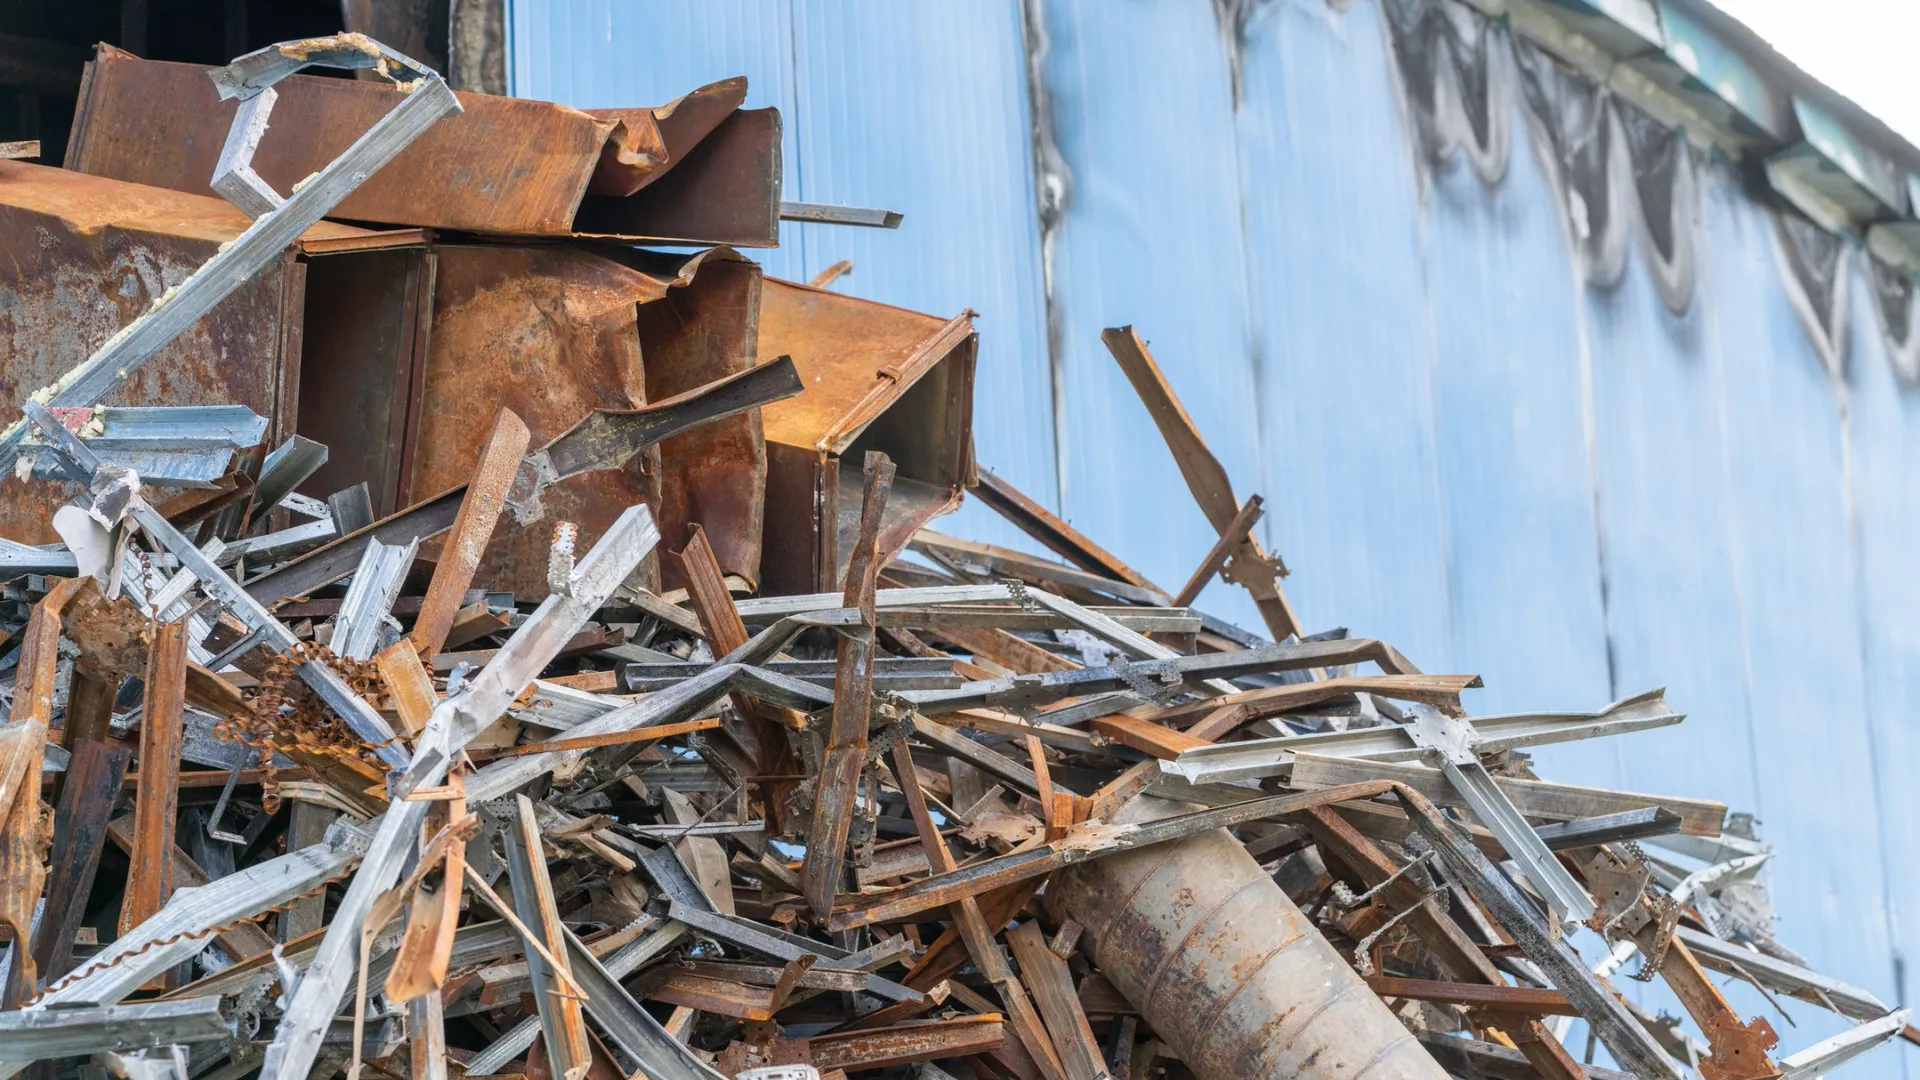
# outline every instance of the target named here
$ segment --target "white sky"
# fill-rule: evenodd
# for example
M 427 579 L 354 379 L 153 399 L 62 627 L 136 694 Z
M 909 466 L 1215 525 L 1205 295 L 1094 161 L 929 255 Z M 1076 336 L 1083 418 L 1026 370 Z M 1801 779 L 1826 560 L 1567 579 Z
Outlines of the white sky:
M 1911 59 L 1915 42 L 1920 40 L 1920 0 L 1710 0 L 1715 6 L 1747 25 L 1807 73 L 1857 103 L 1913 143 L 1920 146 L 1920 70 Z

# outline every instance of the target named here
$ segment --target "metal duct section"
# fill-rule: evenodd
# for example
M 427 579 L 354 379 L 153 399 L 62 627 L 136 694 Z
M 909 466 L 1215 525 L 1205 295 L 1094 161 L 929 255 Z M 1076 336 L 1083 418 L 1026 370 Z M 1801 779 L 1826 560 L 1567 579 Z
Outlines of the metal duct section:
M 1445 1080 L 1447 1075 L 1230 834 L 1219 830 L 1082 864 L 1058 875 L 1045 892 L 1056 917 L 1070 917 L 1086 928 L 1084 940 L 1101 970 L 1201 1080 L 1255 1080 L 1270 1077 L 1294 1080 Z M 1120 821 L 1146 821 L 1190 809 L 1178 803 L 1138 796 L 1119 816 Z

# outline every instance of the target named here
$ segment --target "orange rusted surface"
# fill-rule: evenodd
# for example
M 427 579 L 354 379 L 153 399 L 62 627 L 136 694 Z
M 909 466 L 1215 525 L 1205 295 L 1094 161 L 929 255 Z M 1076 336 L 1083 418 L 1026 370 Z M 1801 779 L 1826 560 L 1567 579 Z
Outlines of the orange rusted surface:
M 430 656 L 441 650 L 494 531 L 531 438 L 526 424 L 510 408 L 502 408 L 496 415 L 451 529 L 441 543 L 440 556 L 411 633 L 412 647 L 421 655 Z
M 82 588 L 93 584 L 90 578 L 61 580 L 34 608 L 23 636 L 8 724 L 0 725 L 0 926 L 6 926 L 16 944 L 1 1007 L 16 1008 L 37 990 L 37 968 L 25 944 L 45 878 L 44 858 L 51 833 L 51 809 L 41 801 L 39 779 L 51 715 L 64 605 Z
M 691 525 L 701 525 L 721 571 L 757 585 L 761 558 L 766 460 L 760 410 L 750 410 L 669 438 L 661 443 L 662 484 L 657 516 L 665 547 L 678 550 L 689 541 Z M 647 397 L 657 402 L 746 370 L 755 364 L 761 276 L 759 266 L 718 248 L 674 268 L 658 266 L 680 286 L 637 310 Z M 663 586 L 672 589 L 686 584 L 674 560 L 662 564 Z
M 118 923 L 123 934 L 160 910 L 176 889 L 171 855 L 175 839 L 188 655 L 186 622 L 182 620 L 158 625 L 154 630 L 144 678 L 145 692 L 138 753 L 138 779 L 134 809 L 135 827 L 129 877 Z
M 777 279 L 765 279 L 761 294 L 758 350 L 762 360 L 790 354 L 807 390 L 762 410 L 768 458 L 763 594 L 837 590 L 857 528 L 860 484 L 858 454 L 869 449 L 887 453 L 899 471 L 879 542 L 882 558 L 891 558 L 927 520 L 956 508 L 973 473 L 971 432 L 973 369 L 977 341 L 970 311 L 945 319 Z
M 525 420 L 534 446 L 545 445 L 595 409 L 632 409 L 744 369 L 753 362 L 756 268 L 726 250 L 670 258 L 641 254 L 615 259 L 578 249 L 439 245 L 437 287 L 419 436 L 414 444 L 412 491 L 415 500 L 468 481 L 481 441 L 499 408 L 511 407 Z M 587 540 L 598 536 L 627 506 L 643 502 L 655 508 L 663 536 L 678 547 L 694 520 L 703 524 L 725 572 L 757 580 L 765 463 L 756 411 L 749 411 L 668 440 L 619 469 L 584 473 L 550 487 L 541 496 L 547 520 L 574 520 Z M 520 528 L 509 519 L 496 527 L 478 581 L 531 600 L 545 596 L 549 537 L 545 530 Z
M 28 396 L 68 372 L 245 229 L 249 219 L 224 201 L 17 162 L 0 161 L 0 410 L 17 412 Z M 104 399 L 106 404 L 244 405 L 270 420 L 268 441 L 276 441 L 294 430 L 300 365 L 306 268 L 291 248 L 286 257 L 234 291 Z M 48 522 L 51 510 L 70 496 L 61 485 L 24 482 L 10 475 L 0 480 L 0 534 L 31 545 L 56 541 Z M 377 232 L 324 222 L 309 230 L 302 243 L 384 242 Z M 357 260 L 358 253 L 327 257 Z
M 758 164 L 720 194 L 728 212 L 711 240 L 770 246 L 777 241 L 778 126 L 727 139 L 747 87 L 744 77 L 705 86 L 664 107 L 583 111 L 547 102 L 473 93 L 456 94 L 464 111 L 435 125 L 339 205 L 333 215 L 343 219 L 491 233 L 552 236 L 572 233 L 584 202 L 595 222 L 583 231 L 620 234 L 623 218 L 641 229 L 633 238 L 700 239 L 675 226 L 693 208 L 645 193 L 683 164 L 698 172 L 704 143 L 737 147 Z M 102 44 L 91 67 L 66 164 L 77 171 L 200 194 L 211 194 L 210 181 L 238 103 L 219 99 L 205 67 L 147 60 Z M 270 125 L 253 158 L 253 168 L 281 194 L 329 163 L 394 106 L 403 91 L 384 82 L 295 75 L 279 81 Z M 643 213 L 665 202 L 673 214 Z M 648 234 L 648 224 L 668 231 Z

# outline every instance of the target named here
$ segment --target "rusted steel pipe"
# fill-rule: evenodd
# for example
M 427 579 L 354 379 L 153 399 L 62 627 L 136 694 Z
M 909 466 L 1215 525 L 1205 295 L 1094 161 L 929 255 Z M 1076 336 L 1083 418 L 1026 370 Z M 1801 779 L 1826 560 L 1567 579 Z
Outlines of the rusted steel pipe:
M 1321 1080 L 1446 1080 L 1447 1075 L 1235 839 L 1222 829 L 1077 865 L 1055 877 L 1045 892 L 1055 916 L 1072 919 L 1086 928 L 1084 940 L 1101 970 L 1201 1080 Z M 1192 809 L 1177 803 L 1140 796 L 1123 808 L 1118 821 L 1147 821 Z

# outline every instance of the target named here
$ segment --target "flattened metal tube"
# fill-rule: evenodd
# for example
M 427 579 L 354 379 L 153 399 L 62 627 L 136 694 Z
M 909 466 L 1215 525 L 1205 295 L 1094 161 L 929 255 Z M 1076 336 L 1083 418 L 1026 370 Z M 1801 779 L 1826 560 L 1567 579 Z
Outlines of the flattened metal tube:
M 1222 829 L 1081 864 L 1059 874 L 1045 891 L 1053 914 L 1080 922 L 1098 967 L 1202 1080 L 1445 1080 L 1447 1075 L 1232 836 Z M 1118 817 L 1122 822 L 1147 821 L 1192 809 L 1181 804 L 1142 796 L 1134 799 Z

